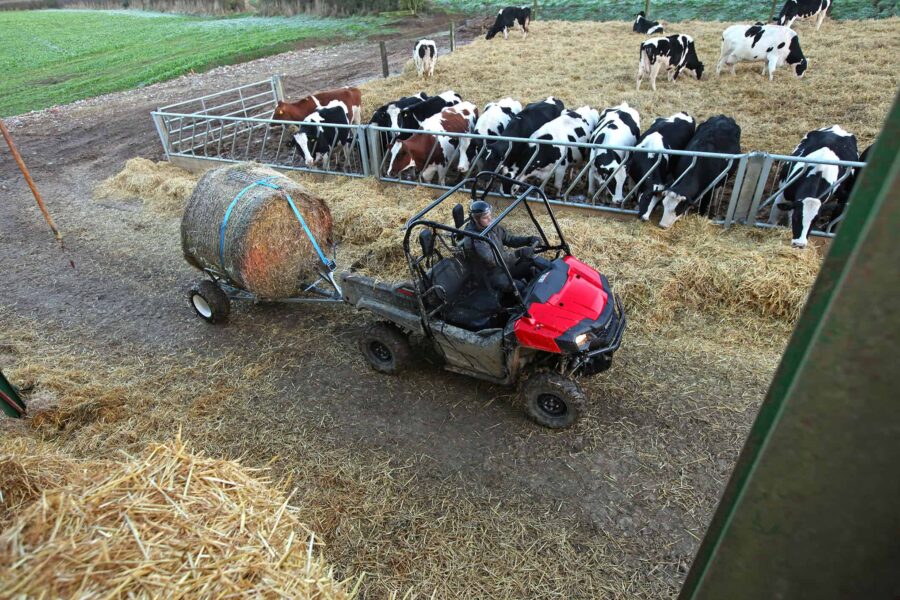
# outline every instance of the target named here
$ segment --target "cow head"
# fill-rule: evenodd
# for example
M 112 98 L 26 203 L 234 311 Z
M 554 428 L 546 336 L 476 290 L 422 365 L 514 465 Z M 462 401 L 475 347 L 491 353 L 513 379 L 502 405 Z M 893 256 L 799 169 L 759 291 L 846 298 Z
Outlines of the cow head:
M 484 156 L 484 170 L 496 172 L 501 172 L 497 169 L 503 169 L 502 164 L 509 148 L 509 143 L 502 141 L 489 142 Z
M 397 177 L 405 170 L 411 168 L 416 169 L 416 163 L 410 151 L 406 140 L 396 140 L 389 150 L 391 158 L 388 168 L 388 175 L 392 177 Z
M 704 69 L 704 64 L 698 60 L 694 59 L 696 60 L 689 61 L 685 67 L 684 71 L 685 70 L 691 73 L 697 80 L 701 80 Z
M 800 47 L 799 40 L 799 36 L 795 35 L 792 39 L 789 46 L 789 52 L 786 58 L 786 62 L 793 67 L 795 75 L 799 78 L 802 78 L 808 66 L 808 62 Z
M 642 221 L 649 221 L 652 212 L 659 200 L 659 193 L 654 189 L 653 191 L 645 191 L 640 194 L 638 200 L 638 215 Z
M 792 247 L 805 248 L 808 244 L 808 235 L 810 228 L 817 216 L 822 205 L 822 201 L 815 197 L 807 197 L 793 202 L 779 202 L 777 206 L 780 210 L 791 211 Z
M 692 204 L 688 198 L 673 191 L 668 190 L 664 192 L 662 201 L 663 205 L 663 214 L 658 225 L 663 229 L 667 229 L 673 225 L 679 218 L 685 214 Z
M 279 100 L 276 105 L 276 107 L 270 120 L 286 120 L 285 108 L 285 104 L 283 101 Z
M 301 151 L 304 157 L 306 166 L 311 167 L 315 165 L 323 156 L 319 149 L 320 139 L 323 133 L 319 126 L 305 124 L 300 127 L 298 132 L 294 134 L 293 138 L 296 145 Z

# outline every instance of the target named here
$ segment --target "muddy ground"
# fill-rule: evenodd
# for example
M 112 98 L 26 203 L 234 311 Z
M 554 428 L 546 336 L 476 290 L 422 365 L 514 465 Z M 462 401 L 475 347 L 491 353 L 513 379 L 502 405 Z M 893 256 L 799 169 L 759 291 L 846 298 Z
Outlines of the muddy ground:
M 777 352 L 748 357 L 755 367 L 735 374 L 722 389 L 702 389 L 686 397 L 669 397 L 664 382 L 641 382 L 642 360 L 655 359 L 659 370 L 669 361 L 680 366 L 679 376 L 701 379 L 720 357 L 709 356 L 685 369 L 678 342 L 659 334 L 654 345 L 623 351 L 609 377 L 618 381 L 606 387 L 611 396 L 595 400 L 587 419 L 591 427 L 553 433 L 530 424 L 512 401 L 513 391 L 441 371 L 434 357 L 423 351 L 414 372 L 397 379 L 368 371 L 354 348 L 362 321 L 339 307 L 238 306 L 228 327 L 209 327 L 189 309 L 184 292 L 198 275 L 179 256 L 178 221 L 148 213 L 137 200 L 93 200 L 93 186 L 121 169 L 127 159 L 138 156 L 159 160 L 163 154 L 148 112 L 160 106 L 285 72 L 288 97 L 333 86 L 359 83 L 381 73 L 377 46 L 370 41 L 306 49 L 143 88 L 7 119 L 17 144 L 66 240 L 63 250 L 54 242 L 10 156 L 0 151 L 0 260 L 5 282 L 0 288 L 0 318 L 36 322 L 49 338 L 114 361 L 147 358 L 178 361 L 180 356 L 254 358 L 276 340 L 286 368 L 278 374 L 279 396 L 225 419 L 245 420 L 246 436 L 234 422 L 221 437 L 221 452 L 262 464 L 268 457 L 253 448 L 254 439 L 290 437 L 293 422 L 319 423 L 334 446 L 388 454 L 400 464 L 412 464 L 421 482 L 455 480 L 461 489 L 498 498 L 513 497 L 575 517 L 586 537 L 602 531 L 622 541 L 622 582 L 649 577 L 656 592 L 676 593 L 768 382 L 754 373 L 773 368 Z M 389 42 L 391 69 L 398 72 L 409 57 L 409 43 Z M 618 403 L 613 391 L 645 389 L 649 391 L 643 403 Z M 403 38 L 421 34 L 424 24 L 404 31 Z M 460 33 L 460 44 L 479 32 L 473 30 Z M 690 463 L 705 452 L 710 457 L 699 465 Z M 616 586 L 628 596 L 629 585 Z M 689 356 L 705 356 L 695 348 Z M 724 408 L 718 398 L 731 399 Z

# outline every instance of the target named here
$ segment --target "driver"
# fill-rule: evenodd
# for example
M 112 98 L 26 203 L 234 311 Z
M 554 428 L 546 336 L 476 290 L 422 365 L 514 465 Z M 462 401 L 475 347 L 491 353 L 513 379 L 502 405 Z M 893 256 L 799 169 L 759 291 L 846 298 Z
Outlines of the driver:
M 514 236 L 509 234 L 502 225 L 498 224 L 486 236 L 495 244 L 520 291 L 531 278 L 534 267 L 534 247 L 542 241 L 538 236 Z M 500 292 L 512 292 L 511 283 L 503 270 L 489 244 L 484 241 L 466 237 L 463 243 L 467 253 L 471 258 L 475 268 L 483 273 L 488 284 L 491 288 Z M 470 203 L 469 218 L 463 230 L 480 234 L 492 222 L 492 207 L 487 201 L 477 200 Z M 517 248 L 516 252 L 506 252 L 507 248 Z

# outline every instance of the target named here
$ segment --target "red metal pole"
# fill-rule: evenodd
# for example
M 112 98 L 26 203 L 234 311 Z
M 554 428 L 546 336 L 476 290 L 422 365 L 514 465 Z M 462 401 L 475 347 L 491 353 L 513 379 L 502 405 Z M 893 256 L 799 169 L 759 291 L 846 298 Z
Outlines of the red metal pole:
M 44 217 L 54 234 L 57 240 L 62 240 L 62 236 L 49 213 L 38 190 L 13 141 L 11 136 L 2 119 L 0 119 L 0 132 L 5 140 L 18 166 L 30 188 Z

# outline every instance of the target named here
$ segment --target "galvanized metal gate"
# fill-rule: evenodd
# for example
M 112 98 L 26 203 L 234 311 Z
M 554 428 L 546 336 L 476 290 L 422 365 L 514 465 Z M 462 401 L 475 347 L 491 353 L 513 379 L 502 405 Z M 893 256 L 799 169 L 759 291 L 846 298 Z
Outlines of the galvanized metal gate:
M 271 119 L 278 101 L 285 99 L 280 76 L 163 107 L 151 113 L 168 160 L 188 168 L 203 168 L 212 163 L 254 161 L 277 169 L 361 177 L 373 177 L 387 182 L 447 189 L 477 171 L 490 141 L 504 141 L 533 148 L 521 172 L 527 174 L 543 148 L 551 146 L 561 150 L 559 159 L 531 177 L 555 204 L 575 206 L 604 212 L 637 214 L 637 189 L 661 165 L 664 157 L 691 156 L 693 160 L 682 177 L 695 167 L 699 158 L 719 158 L 727 164 L 700 195 L 710 192 L 708 217 L 727 228 L 736 223 L 766 228 L 780 226 L 785 216 L 775 208 L 784 189 L 805 171 L 819 165 L 846 167 L 843 177 L 821 195 L 822 205 L 835 204 L 836 187 L 865 163 L 807 159 L 755 151 L 741 154 L 721 154 L 662 151 L 598 144 L 386 128 L 369 125 L 317 124 L 334 139 L 341 128 L 351 130 L 349 143 L 326 156 L 323 161 L 311 163 L 298 151 L 291 130 L 298 123 Z M 402 133 L 433 133 L 454 149 L 445 171 L 431 169 L 391 176 L 388 144 Z M 618 150 L 626 157 L 615 171 L 599 181 L 591 175 L 590 160 L 582 161 L 557 178 L 565 154 L 576 151 L 586 158 L 601 150 Z M 637 153 L 645 153 L 656 159 L 648 172 L 625 193 L 621 203 L 614 202 L 610 190 L 618 174 Z M 845 211 L 820 211 L 820 218 L 810 229 L 810 235 L 832 237 Z M 459 170 L 460 158 L 467 145 L 473 149 L 466 168 Z M 797 164 L 801 166 L 780 182 L 782 170 Z

